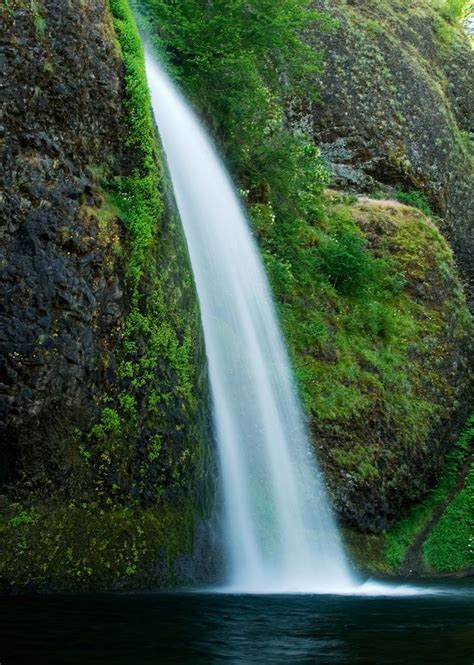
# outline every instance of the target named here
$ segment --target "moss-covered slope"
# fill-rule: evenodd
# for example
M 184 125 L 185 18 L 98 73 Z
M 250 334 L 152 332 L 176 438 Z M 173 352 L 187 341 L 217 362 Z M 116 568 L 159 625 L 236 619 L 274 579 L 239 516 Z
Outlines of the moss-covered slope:
M 293 356 L 296 374 L 310 419 L 314 440 L 327 473 L 336 508 L 345 521 L 362 530 L 379 531 L 386 528 L 405 507 L 418 498 L 438 474 L 451 438 L 452 425 L 465 414 L 471 379 L 472 326 L 450 251 L 435 225 L 419 211 L 396 202 L 349 198 L 329 193 L 324 214 L 313 226 L 300 230 L 299 240 L 286 254 L 292 286 L 286 290 L 280 309 Z
M 474 567 L 474 415 L 470 416 L 461 435 L 447 456 L 437 483 L 425 496 L 422 501 L 411 507 L 405 516 L 394 524 L 386 534 L 375 536 L 363 535 L 346 530 L 346 541 L 355 563 L 369 572 L 403 576 L 448 574 L 455 575 L 473 574 Z

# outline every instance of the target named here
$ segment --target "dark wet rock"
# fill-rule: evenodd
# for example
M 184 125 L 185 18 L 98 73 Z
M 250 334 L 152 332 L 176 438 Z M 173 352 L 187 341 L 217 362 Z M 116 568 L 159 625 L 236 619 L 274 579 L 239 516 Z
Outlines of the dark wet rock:
M 48 430 L 52 412 L 58 411 L 84 424 L 98 412 L 94 401 L 104 384 L 103 364 L 114 363 L 110 342 L 125 311 L 121 266 L 116 263 L 105 268 L 106 257 L 111 255 L 111 243 L 106 239 L 98 240 L 98 222 L 85 208 L 96 204 L 98 196 L 88 168 L 101 162 L 104 154 L 120 150 L 120 141 L 125 132 L 120 64 L 105 31 L 110 29 L 103 2 L 96 0 L 89 3 L 84 13 L 66 4 L 45 1 L 43 9 L 49 35 L 39 39 L 30 8 L 16 2 L 11 10 L 4 10 L 9 39 L 5 46 L 3 89 L 5 103 L 3 117 L 5 140 L 2 150 L 3 213 L 0 231 L 1 301 L 0 324 L 0 437 L 10 450 L 19 450 L 31 440 L 30 430 Z

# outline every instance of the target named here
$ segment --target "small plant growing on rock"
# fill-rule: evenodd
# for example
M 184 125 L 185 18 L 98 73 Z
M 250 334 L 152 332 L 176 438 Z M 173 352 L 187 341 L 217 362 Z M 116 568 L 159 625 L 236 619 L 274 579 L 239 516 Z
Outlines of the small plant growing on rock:
M 433 215 L 427 200 L 423 194 L 417 190 L 411 190 L 407 192 L 401 191 L 396 191 L 396 199 L 400 202 L 420 210 L 427 216 Z

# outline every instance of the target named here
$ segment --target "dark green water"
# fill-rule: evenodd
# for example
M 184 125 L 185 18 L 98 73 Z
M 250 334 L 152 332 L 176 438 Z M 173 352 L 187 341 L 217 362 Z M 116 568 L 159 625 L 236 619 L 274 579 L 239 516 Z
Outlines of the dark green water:
M 472 665 L 474 661 L 474 584 L 463 582 L 452 595 L 381 598 L 329 596 L 235 596 L 206 594 L 128 595 L 15 598 L 0 598 L 0 665 L 32 664 L 91 665 L 100 664 L 121 665 L 170 664 L 174 663 L 194 665 L 219 663 L 276 665 L 282 663 L 315 664 L 337 664 Z

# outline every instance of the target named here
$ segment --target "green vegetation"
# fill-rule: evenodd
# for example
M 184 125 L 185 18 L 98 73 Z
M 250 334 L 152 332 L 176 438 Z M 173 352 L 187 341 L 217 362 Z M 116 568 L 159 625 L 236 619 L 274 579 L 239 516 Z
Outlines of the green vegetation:
M 186 504 L 202 446 L 198 403 L 196 398 L 200 345 L 198 337 L 199 317 L 182 237 L 163 202 L 162 168 L 144 69 L 142 45 L 127 0 L 110 0 L 114 26 L 123 60 L 129 128 L 124 147 L 135 155 L 134 165 L 128 175 L 112 176 L 106 164 L 96 170 L 96 178 L 104 197 L 105 223 L 118 215 L 130 233 L 124 258 L 130 305 L 130 310 L 122 330 L 118 372 L 120 380 L 118 392 L 102 396 L 102 402 L 108 405 L 103 409 L 101 421 L 91 429 L 87 442 L 92 464 L 98 464 L 98 490 L 105 498 L 110 487 L 127 495 L 147 497 L 147 503 L 161 500 L 167 490 Z M 156 452 L 156 431 L 166 434 L 166 454 L 159 464 Z M 178 404 L 174 421 L 163 413 L 172 401 Z M 174 437 L 182 439 L 181 430 L 187 431 L 187 441 L 173 446 Z M 136 468 L 131 472 L 132 461 Z M 173 256 L 176 264 L 171 266 Z
M 273 202 L 279 215 L 290 215 L 290 205 L 302 207 L 305 187 L 295 187 L 302 176 L 307 184 L 313 175 L 314 188 L 324 179 L 317 152 L 307 139 L 290 134 L 286 129 L 284 106 L 286 101 L 296 94 L 303 95 L 309 100 L 315 96 L 314 77 L 320 70 L 320 56 L 299 37 L 304 32 L 330 28 L 331 24 L 323 14 L 308 9 L 309 0 L 236 0 L 232 3 L 222 0 L 206 3 L 196 0 L 183 0 L 179 3 L 162 0 L 141 0 L 133 3 L 142 16 L 141 27 L 150 37 L 155 48 L 172 69 L 174 77 L 179 80 L 210 126 L 243 190 L 247 191 L 249 200 L 257 202 Z
M 404 204 L 418 209 L 428 216 L 432 216 L 432 212 L 429 203 L 423 193 L 417 190 L 408 190 L 410 191 L 397 190 L 395 193 L 394 198 L 398 201 Z M 381 190 L 377 190 L 371 193 L 371 198 L 378 200 L 387 200 L 387 193 Z
M 366 251 L 364 239 L 355 233 L 345 232 L 337 233 L 333 236 L 324 238 L 319 249 L 319 256 L 320 260 L 319 269 L 337 291 L 347 296 L 353 296 L 361 294 L 374 285 L 379 285 L 379 277 L 386 266 L 382 262 L 375 259 Z
M 471 155 L 471 159 L 474 159 L 474 133 L 467 131 L 459 131 L 459 142 L 462 148 L 467 154 Z
M 474 463 L 471 461 L 463 486 L 457 493 L 447 507 L 440 520 L 430 532 L 423 545 L 423 553 L 425 561 L 431 569 L 441 572 L 453 572 L 474 566 Z M 457 447 L 459 451 L 462 445 L 466 453 L 470 443 L 472 452 L 472 446 L 474 442 L 474 416 L 472 416 Z M 443 471 L 443 475 L 448 472 Z
M 473 541 L 474 525 L 474 466 L 472 460 L 474 437 L 474 413 L 468 420 L 460 437 L 447 455 L 437 483 L 426 495 L 423 500 L 413 506 L 405 517 L 401 519 L 385 534 L 362 534 L 350 529 L 343 530 L 345 541 L 356 565 L 373 573 L 391 575 L 407 571 L 408 566 L 413 565 L 413 557 L 418 571 L 429 574 L 440 573 L 451 573 L 469 569 L 474 565 L 474 545 Z M 415 548 L 409 560 L 407 556 L 410 547 Z
M 401 191 L 397 191 L 395 196 L 398 201 L 405 204 L 416 208 L 422 211 L 426 216 L 431 216 L 432 214 L 428 201 L 422 193 L 416 190 L 412 190 L 407 192 Z
M 472 15 L 472 4 L 467 0 L 437 0 L 435 6 L 439 12 L 440 20 L 437 27 L 438 36 L 442 47 L 450 49 L 455 44 L 459 34 L 459 28 L 462 22 L 467 19 L 470 12 Z M 470 37 L 472 41 L 472 34 Z
M 29 513 L 19 504 L 12 503 L 6 512 L 6 519 L 0 523 L 0 536 L 2 540 L 2 554 L 0 562 L 0 575 L 9 581 L 14 588 L 23 589 L 41 587 L 66 591 L 79 589 L 86 590 L 101 588 L 128 589 L 148 588 L 159 583 L 164 585 L 172 583 L 174 576 L 172 565 L 176 556 L 192 549 L 194 526 L 194 509 L 190 506 L 178 509 L 168 505 L 159 510 L 100 505 L 96 503 L 71 503 L 67 504 L 45 503 L 34 513 Z M 156 579 L 156 564 L 161 561 L 162 579 Z
M 241 191 L 270 278 L 289 346 L 298 383 L 332 488 L 343 488 L 345 505 L 369 504 L 373 512 L 403 492 L 405 502 L 416 500 L 424 490 L 433 460 L 429 437 L 456 412 L 458 396 L 448 364 L 463 363 L 455 351 L 469 336 L 471 323 L 449 249 L 429 219 L 429 204 L 419 191 L 397 192 L 397 199 L 426 213 L 385 202 L 367 202 L 328 191 L 329 175 L 309 135 L 290 130 L 289 116 L 302 118 L 318 94 L 314 82 L 321 69 L 321 56 L 301 38 L 335 26 L 324 14 L 309 9 L 308 0 L 130 0 L 139 13 L 139 25 L 192 100 L 212 132 Z M 204 433 L 206 393 L 198 309 L 180 228 L 165 201 L 167 185 L 150 108 L 140 37 L 127 0 L 109 0 L 117 53 L 123 63 L 127 130 L 123 138 L 123 155 L 107 155 L 90 172 L 103 204 L 82 205 L 85 221 L 95 220 L 104 250 L 104 265 L 120 277 L 128 307 L 127 316 L 109 336 L 116 354 L 103 361 L 110 389 L 97 397 L 98 419 L 71 433 L 56 429 L 42 451 L 40 464 L 32 451 L 34 474 L 24 477 L 16 494 L 0 497 L 0 536 L 5 544 L 0 559 L 0 576 L 17 588 L 44 587 L 55 589 L 138 587 L 157 582 L 153 565 L 163 561 L 161 585 L 174 583 L 173 560 L 191 548 L 196 515 L 208 511 L 212 468 Z M 406 549 L 454 487 L 461 460 L 459 443 L 437 489 L 386 537 L 369 535 L 371 557 L 387 569 L 401 563 Z M 423 546 L 427 562 L 436 570 L 449 570 L 448 553 L 456 548 L 455 565 L 468 565 L 471 474 Z M 34 2 L 31 6 L 38 39 L 48 32 Z M 381 26 L 373 19 L 366 23 L 374 42 Z M 195 489 L 201 483 L 199 512 Z
M 159 511 L 168 510 L 170 502 L 175 512 L 181 505 L 185 513 L 194 499 L 195 483 L 208 472 L 202 468 L 201 459 L 206 445 L 203 426 L 206 392 L 202 380 L 198 378 L 202 349 L 199 333 L 199 315 L 183 237 L 179 226 L 163 203 L 164 183 L 156 133 L 151 113 L 150 99 L 145 76 L 142 45 L 127 0 L 110 0 L 113 23 L 123 61 L 129 129 L 124 147 L 135 155 L 134 165 L 128 175 L 112 176 L 106 164 L 97 170 L 96 180 L 102 188 L 106 218 L 119 216 L 129 233 L 124 259 L 130 303 L 130 309 L 122 330 L 118 370 L 119 380 L 117 392 L 102 396 L 105 405 L 100 422 L 92 427 L 85 445 L 89 464 L 96 469 L 96 492 L 104 501 L 112 492 L 116 503 L 134 506 L 136 500 Z
M 464 18 L 467 8 L 469 4 L 468 0 L 444 0 L 444 1 L 441 7 L 441 13 L 443 17 L 447 20 L 451 22 L 458 22 Z
M 439 572 L 451 573 L 474 566 L 474 465 L 472 464 L 465 481 L 465 485 L 450 504 L 439 522 L 433 529 L 423 546 L 423 554 L 426 562 L 430 568 Z
M 139 296 L 138 289 L 145 262 L 153 243 L 154 234 L 159 230 L 157 226 L 163 214 L 163 206 L 160 194 L 161 171 L 158 163 L 156 135 L 150 110 L 150 100 L 143 63 L 143 48 L 126 0 L 110 0 L 110 5 L 114 18 L 114 26 L 121 48 L 123 57 L 129 124 L 128 145 L 138 150 L 140 154 L 140 161 L 129 176 L 116 178 L 114 192 L 120 211 L 132 237 L 128 268 L 134 291 L 132 299 L 135 304 Z
M 395 568 L 402 564 L 408 547 L 414 542 L 416 537 L 430 524 L 436 511 L 450 498 L 455 490 L 461 468 L 471 451 L 471 447 L 474 440 L 474 413 L 468 421 L 464 430 L 451 452 L 447 456 L 441 475 L 435 488 L 431 490 L 423 501 L 411 509 L 408 515 L 394 526 L 386 536 L 387 548 L 385 554 L 390 565 Z M 466 477 L 464 488 L 457 493 L 447 508 L 440 522 L 432 529 L 423 545 L 423 553 L 427 564 L 436 571 L 449 572 L 462 569 L 473 563 L 472 558 L 472 531 L 473 517 L 472 513 L 473 475 L 472 470 Z
M 47 29 L 47 24 L 46 20 L 41 16 L 39 15 L 35 17 L 35 27 L 37 32 L 40 37 L 44 37 L 46 33 Z
M 314 418 L 313 424 L 319 443 L 326 448 L 329 474 L 339 484 L 340 473 L 347 473 L 363 494 L 369 486 L 382 495 L 380 483 L 383 476 L 385 490 L 402 485 L 414 485 L 409 452 L 414 450 L 428 462 L 427 443 L 432 429 L 446 410 L 442 394 L 448 402 L 453 399 L 448 377 L 440 374 L 437 354 L 443 355 L 446 331 L 443 321 L 454 316 L 450 335 L 462 337 L 469 322 L 459 285 L 454 288 L 457 294 L 452 302 L 449 284 L 453 268 L 450 254 L 436 230 L 412 210 L 375 204 L 349 204 L 332 196 L 324 214 L 313 227 L 303 229 L 291 245 L 292 235 L 287 234 L 284 254 L 287 267 L 285 284 L 274 277 L 274 265 L 281 266 L 273 255 L 268 265 L 273 282 L 280 299 L 282 319 L 293 354 L 294 365 L 305 405 Z M 438 289 L 444 295 L 435 308 L 413 300 L 410 286 L 429 281 L 434 292 Z M 370 425 L 374 413 L 383 420 L 386 434 L 390 431 L 390 445 L 383 443 L 377 430 L 372 431 Z M 337 272 L 328 270 L 328 246 L 347 269 L 339 281 Z M 371 235 L 378 225 L 378 236 Z M 342 235 L 344 242 L 335 243 Z
M 30 6 L 36 31 L 39 38 L 43 38 L 45 36 L 47 28 L 47 22 L 41 12 L 40 3 L 36 0 L 31 0 Z

